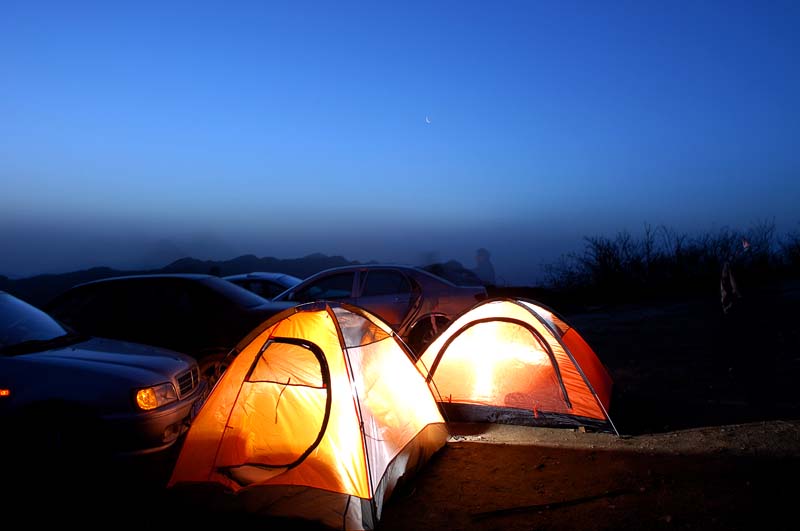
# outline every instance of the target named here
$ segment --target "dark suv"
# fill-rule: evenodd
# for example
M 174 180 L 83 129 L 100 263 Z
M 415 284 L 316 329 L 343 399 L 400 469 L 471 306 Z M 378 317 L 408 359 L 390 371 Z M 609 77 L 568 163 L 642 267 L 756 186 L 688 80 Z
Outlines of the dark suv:
M 223 366 L 226 354 L 253 328 L 274 312 L 268 305 L 268 301 L 247 290 L 215 276 L 194 274 L 163 274 L 115 277 L 77 285 L 52 300 L 46 307 L 47 311 L 56 318 L 85 334 L 149 344 L 170 349 L 190 355 L 197 360 L 202 374 L 212 385 Z

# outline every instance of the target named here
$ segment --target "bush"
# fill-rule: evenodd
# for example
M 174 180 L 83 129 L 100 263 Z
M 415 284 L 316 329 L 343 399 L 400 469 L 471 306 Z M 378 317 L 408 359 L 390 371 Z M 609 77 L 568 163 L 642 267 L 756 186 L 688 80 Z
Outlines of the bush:
M 726 227 L 715 232 L 692 237 L 664 226 L 654 228 L 646 223 L 642 238 L 637 239 L 627 232 L 620 232 L 613 238 L 602 236 L 586 237 L 583 253 L 563 255 L 556 263 L 546 266 L 546 286 L 551 289 L 572 293 L 580 292 L 584 298 L 593 298 L 608 302 L 616 302 L 697 294 L 717 294 L 719 290 L 719 277 L 722 266 L 726 261 L 734 262 L 738 275 L 749 285 L 761 285 L 778 279 L 792 270 L 796 272 L 800 267 L 800 233 L 794 231 L 778 244 L 774 221 L 759 221 L 744 231 Z

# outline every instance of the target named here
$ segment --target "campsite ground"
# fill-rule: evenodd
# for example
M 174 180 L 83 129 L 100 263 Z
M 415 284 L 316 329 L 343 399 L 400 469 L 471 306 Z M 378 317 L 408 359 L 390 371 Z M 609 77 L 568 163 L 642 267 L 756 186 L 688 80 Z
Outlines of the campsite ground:
M 380 529 L 530 530 L 535 529 L 798 529 L 795 503 L 800 491 L 800 400 L 795 396 L 800 369 L 800 326 L 797 321 L 800 285 L 792 282 L 751 294 L 749 321 L 726 323 L 714 294 L 689 301 L 619 307 L 598 307 L 564 316 L 579 330 L 610 369 L 616 389 L 610 412 L 620 435 L 498 425 L 451 425 L 452 440 L 411 486 L 397 493 L 386 509 Z
M 612 372 L 616 390 L 610 412 L 620 435 L 564 430 L 495 425 L 452 425 L 450 441 L 418 475 L 395 493 L 387 505 L 378 529 L 385 531 L 407 529 L 517 530 L 546 529 L 797 529 L 795 504 L 800 492 L 800 401 L 794 395 L 800 370 L 800 328 L 796 318 L 800 284 L 773 287 L 754 296 L 752 319 L 732 327 L 723 320 L 715 297 L 663 304 L 587 308 L 565 315 L 593 347 Z M 71 463 L 27 479 L 26 485 L 4 483 L 14 494 L 2 498 L 7 508 L 16 508 L 29 520 L 95 525 L 113 521 L 159 528 L 208 524 L 213 520 L 262 524 L 257 516 L 221 513 L 205 502 L 179 504 L 164 487 L 177 450 L 160 456 L 121 465 L 86 470 L 83 463 Z

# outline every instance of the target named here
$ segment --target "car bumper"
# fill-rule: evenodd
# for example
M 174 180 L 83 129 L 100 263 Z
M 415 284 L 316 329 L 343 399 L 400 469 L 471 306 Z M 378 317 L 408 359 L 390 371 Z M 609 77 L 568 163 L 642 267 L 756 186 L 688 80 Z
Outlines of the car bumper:
M 109 449 L 111 453 L 122 456 L 147 454 L 162 451 L 173 445 L 187 430 L 207 397 L 209 390 L 206 382 L 202 379 L 195 390 L 190 395 L 164 407 L 153 411 L 105 417 L 102 422 L 107 428 L 103 435 L 103 446 Z

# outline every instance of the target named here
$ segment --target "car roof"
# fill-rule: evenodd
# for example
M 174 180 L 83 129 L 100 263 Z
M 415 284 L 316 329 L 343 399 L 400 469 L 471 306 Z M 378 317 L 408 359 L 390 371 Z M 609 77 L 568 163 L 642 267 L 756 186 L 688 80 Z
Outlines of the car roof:
M 65 291 L 50 301 L 49 307 L 60 299 L 74 293 L 92 289 L 93 286 L 111 285 L 126 282 L 130 280 L 154 279 L 158 280 L 169 279 L 179 279 L 193 281 L 217 292 L 230 299 L 232 297 L 239 299 L 239 304 L 249 307 L 261 306 L 269 300 L 229 281 L 214 275 L 190 273 L 155 273 L 153 274 L 136 274 L 103 278 L 75 285 Z
M 309 278 L 320 276 L 331 273 L 367 270 L 394 269 L 409 271 L 415 274 L 428 277 L 435 280 L 448 284 L 456 285 L 449 280 L 440 276 L 425 270 L 420 267 L 406 264 L 392 263 L 382 263 L 378 264 L 357 264 L 333 267 L 323 270 L 313 275 Z
M 420 268 L 412 265 L 395 263 L 367 263 L 363 264 L 352 264 L 348 265 L 331 267 L 319 272 L 351 271 L 349 270 L 377 269 L 402 269 L 420 271 L 425 271 Z
M 216 278 L 220 278 L 213 275 L 206 274 L 186 273 L 161 273 L 159 274 L 137 274 L 116 276 L 93 280 L 78 284 L 74 287 L 78 287 L 90 285 L 100 284 L 105 282 L 109 282 L 136 279 L 162 279 L 179 278 L 191 280 L 204 280 Z
M 252 272 L 231 275 L 227 275 L 221 278 L 228 280 L 251 279 L 277 279 L 286 277 L 287 278 L 299 278 L 289 274 L 277 272 L 269 272 L 256 271 Z

